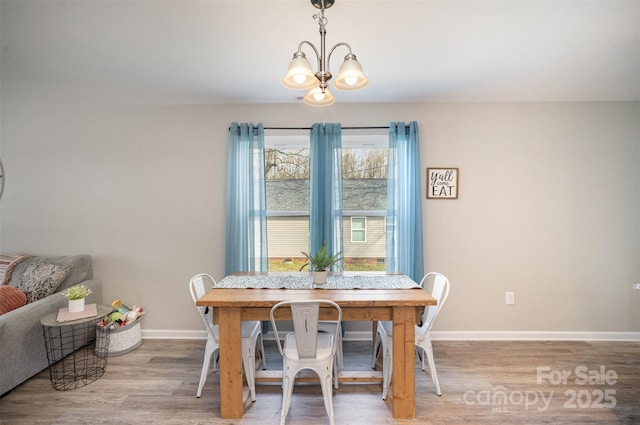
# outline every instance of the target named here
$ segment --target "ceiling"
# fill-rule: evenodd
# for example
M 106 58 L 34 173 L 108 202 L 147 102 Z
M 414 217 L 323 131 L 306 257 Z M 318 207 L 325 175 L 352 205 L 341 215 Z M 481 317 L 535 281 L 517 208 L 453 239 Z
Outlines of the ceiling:
M 125 0 L 63 1 L 0 1 L 1 87 L 2 100 L 75 101 L 114 104 L 193 104 L 300 103 L 304 92 L 285 89 L 280 82 L 299 42 L 307 39 L 319 47 L 318 26 L 312 15 L 317 11 L 308 0 L 271 0 L 145 1 Z M 640 101 L 640 0 L 528 1 L 338 0 L 327 12 L 327 49 L 341 41 L 349 43 L 371 82 L 367 88 L 354 92 L 333 91 L 338 103 L 589 101 Z M 347 49 L 338 47 L 329 68 L 335 74 Z M 315 69 L 312 51 L 307 49 L 307 55 Z

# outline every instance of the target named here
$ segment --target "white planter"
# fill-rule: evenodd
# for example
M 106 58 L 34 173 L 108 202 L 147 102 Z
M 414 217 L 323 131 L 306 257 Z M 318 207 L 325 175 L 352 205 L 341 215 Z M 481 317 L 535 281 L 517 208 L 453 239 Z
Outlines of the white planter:
M 85 305 L 85 300 L 83 297 L 82 299 L 70 300 L 68 300 L 68 309 L 70 313 L 75 313 L 84 311 Z
M 326 271 L 314 271 L 313 274 L 313 280 L 314 284 L 318 284 L 321 285 L 326 284 L 327 280 L 327 273 L 329 273 L 325 270 Z

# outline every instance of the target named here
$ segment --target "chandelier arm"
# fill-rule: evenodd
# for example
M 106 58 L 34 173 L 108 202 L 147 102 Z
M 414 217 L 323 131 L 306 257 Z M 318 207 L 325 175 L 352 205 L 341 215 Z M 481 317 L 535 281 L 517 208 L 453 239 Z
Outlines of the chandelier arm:
M 320 58 L 319 53 L 316 47 L 310 42 L 306 40 L 303 40 L 303 41 L 299 43 L 298 50 L 298 52 L 302 52 L 302 47 L 305 43 L 306 44 L 311 47 L 314 52 L 315 56 L 316 56 L 317 64 L 318 68 L 320 65 Z
M 338 43 L 332 47 L 328 55 L 327 62 L 327 68 L 329 68 L 329 67 L 331 56 L 333 52 L 337 47 L 341 46 L 345 46 L 347 47 L 349 51 L 349 55 L 352 55 L 352 51 L 350 45 L 345 42 L 342 42 Z

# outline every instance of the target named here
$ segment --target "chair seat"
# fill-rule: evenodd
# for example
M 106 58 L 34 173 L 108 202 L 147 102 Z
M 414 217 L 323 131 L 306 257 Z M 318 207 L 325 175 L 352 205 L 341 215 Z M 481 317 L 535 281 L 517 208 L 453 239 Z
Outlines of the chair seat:
M 306 361 L 314 363 L 325 360 L 333 355 L 333 335 L 319 334 L 317 341 L 317 349 L 316 358 L 312 359 L 299 359 L 296 341 L 296 336 L 293 332 L 286 335 L 283 350 L 283 355 L 290 359 L 302 364 Z

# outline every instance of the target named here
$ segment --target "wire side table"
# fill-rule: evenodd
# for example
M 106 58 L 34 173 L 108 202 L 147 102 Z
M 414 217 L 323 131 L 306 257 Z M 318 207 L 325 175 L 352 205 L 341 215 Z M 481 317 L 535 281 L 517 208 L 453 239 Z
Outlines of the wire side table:
M 54 389 L 63 391 L 78 388 L 89 384 L 102 377 L 106 369 L 109 343 L 109 332 L 95 332 L 102 317 L 110 313 L 112 309 L 110 307 L 97 305 L 97 316 L 65 322 L 57 322 L 57 313 L 48 314 L 41 319 L 42 326 L 49 367 L 51 385 Z

